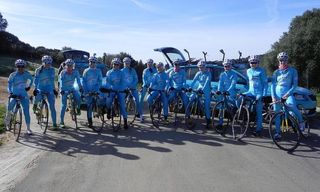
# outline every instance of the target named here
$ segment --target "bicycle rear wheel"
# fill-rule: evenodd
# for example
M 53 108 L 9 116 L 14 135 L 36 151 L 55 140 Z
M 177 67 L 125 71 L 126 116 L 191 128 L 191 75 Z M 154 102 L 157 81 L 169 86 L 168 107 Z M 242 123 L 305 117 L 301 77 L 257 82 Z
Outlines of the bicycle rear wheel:
M 121 121 L 120 106 L 118 105 L 119 104 L 114 102 L 111 109 L 111 122 L 112 128 L 114 132 L 118 132 L 120 130 L 121 126 Z
M 46 133 L 48 126 L 48 117 L 49 113 L 48 109 L 48 105 L 46 101 L 42 101 L 39 114 L 40 118 L 39 121 L 40 127 L 44 135 Z
M 136 117 L 137 112 L 136 109 L 136 103 L 132 96 L 128 96 L 126 99 L 126 108 L 128 116 L 128 122 L 131 126 L 134 122 Z
M 300 143 L 301 137 L 299 129 L 299 126 L 297 122 L 290 114 L 286 114 L 283 112 L 277 112 L 271 119 L 269 125 L 269 130 L 270 136 L 275 144 L 281 149 L 290 152 L 296 149 Z M 279 118 L 279 123 L 280 129 L 278 132 L 276 129 L 276 119 Z M 279 135 L 281 136 L 276 136 Z
M 242 139 L 246 134 L 247 130 L 249 126 L 249 110 L 244 106 L 243 106 L 237 110 L 235 116 L 233 117 L 232 126 L 233 139 Z
M 21 133 L 22 121 L 22 110 L 19 106 L 19 108 L 14 110 L 15 111 L 10 123 L 13 128 L 13 133 L 16 141 L 18 141 Z
M 185 110 L 185 123 L 186 129 L 194 129 L 196 125 L 197 116 L 199 116 L 196 113 L 196 101 L 191 101 L 193 102 L 190 102 L 187 106 Z

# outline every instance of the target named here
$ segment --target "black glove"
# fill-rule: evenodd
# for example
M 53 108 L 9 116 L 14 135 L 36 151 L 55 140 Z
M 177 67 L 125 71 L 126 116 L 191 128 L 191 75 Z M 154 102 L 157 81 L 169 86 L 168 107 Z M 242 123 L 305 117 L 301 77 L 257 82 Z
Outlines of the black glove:
M 221 95 L 221 91 L 217 91 L 216 93 L 217 95 Z
M 192 88 L 188 88 L 187 90 L 188 92 L 192 92 Z
M 123 91 L 127 94 L 131 93 L 130 92 L 130 89 L 126 89 Z
M 58 91 L 55 89 L 53 89 L 53 92 L 56 97 L 58 96 Z
M 79 90 L 81 94 L 82 92 L 83 94 L 83 88 L 81 86 Z
M 35 89 L 34 88 L 33 94 L 34 96 L 38 96 L 37 95 L 39 92 L 39 90 Z
M 174 87 L 170 87 L 169 90 L 169 91 L 173 91 L 174 89 Z
M 30 87 L 26 87 L 25 90 L 28 91 L 29 91 L 31 87 L 29 86 Z
M 61 96 L 62 95 L 66 92 L 62 90 L 60 92 Z
M 203 94 L 204 93 L 202 89 L 198 89 L 198 93 Z

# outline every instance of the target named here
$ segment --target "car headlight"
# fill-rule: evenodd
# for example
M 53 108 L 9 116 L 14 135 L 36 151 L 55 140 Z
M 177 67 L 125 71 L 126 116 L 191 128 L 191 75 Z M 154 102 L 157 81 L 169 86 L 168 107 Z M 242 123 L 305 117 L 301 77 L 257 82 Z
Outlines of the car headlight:
M 304 95 L 299 94 L 295 94 L 295 99 L 297 100 L 301 100 L 299 101 L 303 100 L 306 100 L 304 96 Z

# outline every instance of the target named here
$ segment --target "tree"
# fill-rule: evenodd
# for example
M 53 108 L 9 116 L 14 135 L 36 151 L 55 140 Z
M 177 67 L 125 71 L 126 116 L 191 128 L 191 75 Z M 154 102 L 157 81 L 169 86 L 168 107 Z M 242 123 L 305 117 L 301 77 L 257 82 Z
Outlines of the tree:
M 277 68 L 278 64 L 276 57 L 278 53 L 284 51 L 289 54 L 289 60 L 290 64 L 294 66 L 297 70 L 299 75 L 299 83 L 304 86 L 311 87 L 318 87 L 320 83 L 320 76 L 318 75 L 320 71 L 320 9 L 314 9 L 305 12 L 302 16 L 298 16 L 293 19 L 290 24 L 289 31 L 281 36 L 279 40 L 273 44 L 271 50 L 262 58 L 261 65 L 265 66 L 270 72 Z
M 2 14 L 0 12 L 0 31 L 5 31 L 6 27 L 7 29 L 8 24 L 7 20 L 3 18 Z

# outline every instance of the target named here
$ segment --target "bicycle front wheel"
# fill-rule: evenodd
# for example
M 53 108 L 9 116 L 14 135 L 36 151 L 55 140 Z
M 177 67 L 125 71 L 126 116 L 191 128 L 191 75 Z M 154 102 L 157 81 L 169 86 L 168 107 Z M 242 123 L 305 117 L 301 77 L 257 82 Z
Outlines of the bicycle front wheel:
M 71 108 L 70 113 L 72 119 L 75 123 L 75 128 L 78 129 L 77 114 L 77 110 L 76 112 L 77 107 L 76 103 L 74 99 L 73 98 L 71 102 L 71 106 L 72 110 Z
M 221 102 L 216 103 L 213 108 L 212 111 L 212 125 L 216 132 L 220 134 L 225 134 L 226 130 L 226 127 L 224 126 L 225 120 L 226 117 L 227 119 L 227 110 L 225 105 L 223 101 L 219 101 Z M 229 121 L 228 119 L 227 123 L 227 125 Z
M 40 127 L 44 135 L 46 133 L 48 126 L 48 117 L 49 113 L 48 109 L 48 105 L 46 101 L 42 101 L 40 109 L 40 112 L 39 117 L 40 115 L 39 121 Z
M 16 141 L 18 141 L 21 133 L 22 121 L 22 110 L 23 109 L 19 108 L 16 110 L 15 111 L 10 123 L 11 123 L 12 127 L 13 127 L 13 131 L 14 135 Z
M 193 102 L 190 102 L 187 106 L 185 110 L 185 123 L 186 129 L 194 129 L 196 125 L 197 116 L 196 111 L 196 101 L 191 101 Z
M 120 130 L 121 126 L 121 121 L 120 106 L 118 104 L 114 103 L 113 104 L 111 110 L 111 124 L 114 132 L 118 132 Z
M 233 118 L 232 124 L 232 128 L 233 138 L 236 139 L 242 139 L 245 135 L 249 126 L 249 110 L 244 106 L 243 106 L 237 110 L 235 115 Z
M 95 132 L 99 132 L 98 133 L 102 131 L 104 124 L 104 114 L 102 108 L 99 107 L 97 103 L 95 103 L 94 105 L 93 103 L 92 109 L 93 117 L 92 124 L 93 122 L 92 127 L 92 128 Z
M 137 112 L 136 109 L 136 103 L 132 96 L 129 96 L 126 100 L 126 108 L 128 116 L 128 122 L 131 126 L 134 122 L 136 117 Z
M 150 116 L 152 123 L 156 128 L 159 128 L 159 124 L 161 116 L 161 107 L 159 110 L 159 105 L 156 101 L 155 103 L 150 106 L 149 105 Z
M 299 126 L 296 120 L 289 114 L 287 114 L 281 111 L 281 112 L 276 113 L 271 119 L 269 125 L 269 130 L 270 136 L 275 144 L 281 149 L 290 152 L 296 149 L 300 143 L 301 137 L 299 129 Z M 275 127 L 279 127 L 278 129 Z

